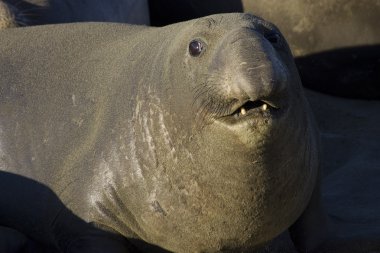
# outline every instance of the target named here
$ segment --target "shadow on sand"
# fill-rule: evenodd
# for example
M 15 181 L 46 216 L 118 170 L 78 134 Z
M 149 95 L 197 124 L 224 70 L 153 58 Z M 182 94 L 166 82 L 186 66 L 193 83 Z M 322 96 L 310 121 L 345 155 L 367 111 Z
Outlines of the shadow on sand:
M 380 99 L 380 45 L 375 45 L 371 46 L 363 46 L 343 48 L 336 49 L 300 57 L 296 57 L 295 60 L 297 66 L 304 86 L 313 90 L 321 92 L 326 94 L 348 98 L 365 99 Z

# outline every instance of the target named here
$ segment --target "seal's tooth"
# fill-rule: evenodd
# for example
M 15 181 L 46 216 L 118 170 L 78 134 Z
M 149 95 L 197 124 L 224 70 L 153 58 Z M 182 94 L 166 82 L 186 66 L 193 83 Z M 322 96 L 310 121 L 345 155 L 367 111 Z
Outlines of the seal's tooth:
M 267 104 L 263 104 L 262 106 L 262 110 L 265 111 L 267 110 Z
M 246 112 L 245 108 L 242 107 L 240 111 L 241 115 L 245 115 L 246 113 Z

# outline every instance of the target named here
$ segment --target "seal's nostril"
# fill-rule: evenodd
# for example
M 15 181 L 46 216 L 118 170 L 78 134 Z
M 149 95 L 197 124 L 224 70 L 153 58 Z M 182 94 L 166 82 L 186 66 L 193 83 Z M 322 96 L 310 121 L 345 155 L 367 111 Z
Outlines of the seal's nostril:
M 281 39 L 281 36 L 277 33 L 269 33 L 271 34 L 266 34 L 265 37 L 267 40 L 273 44 L 279 43 Z

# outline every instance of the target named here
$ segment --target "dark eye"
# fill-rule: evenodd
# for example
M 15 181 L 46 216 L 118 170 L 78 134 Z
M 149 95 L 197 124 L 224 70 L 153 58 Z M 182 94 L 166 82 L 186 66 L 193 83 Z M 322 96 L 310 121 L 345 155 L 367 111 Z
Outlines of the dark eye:
M 199 40 L 192 40 L 189 44 L 189 51 L 190 55 L 195 57 L 199 56 L 202 52 L 204 48 L 203 42 Z
M 282 39 L 280 34 L 278 33 L 273 32 L 273 33 L 266 34 L 265 36 L 268 41 L 273 44 L 280 44 Z

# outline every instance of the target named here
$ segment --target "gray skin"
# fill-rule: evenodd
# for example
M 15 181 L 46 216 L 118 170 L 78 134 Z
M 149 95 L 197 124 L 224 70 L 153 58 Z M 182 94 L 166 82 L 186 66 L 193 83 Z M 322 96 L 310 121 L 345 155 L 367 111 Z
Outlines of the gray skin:
M 0 152 L 0 226 L 13 229 L 44 245 L 66 252 L 128 252 L 124 238 L 141 248 L 147 243 L 173 252 L 252 252 L 294 224 L 290 229 L 297 247 L 303 251 L 314 249 L 322 239 L 323 215 L 319 202 L 318 173 L 319 162 L 318 135 L 289 48 L 280 33 L 271 23 L 247 14 L 227 14 L 213 16 L 159 28 L 112 24 L 87 23 L 8 29 L 0 33 Z M 195 39 L 203 42 L 203 49 L 199 56 L 189 54 L 189 43 Z M 103 236 L 107 231 L 116 236 Z

